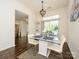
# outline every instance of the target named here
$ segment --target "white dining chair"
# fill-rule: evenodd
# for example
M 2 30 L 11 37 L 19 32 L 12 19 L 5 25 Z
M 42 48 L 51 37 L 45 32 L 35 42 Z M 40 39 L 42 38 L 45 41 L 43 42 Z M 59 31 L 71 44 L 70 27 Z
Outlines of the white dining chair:
M 53 43 L 49 43 L 48 45 L 48 49 L 50 49 L 54 51 L 59 53 L 61 55 L 62 59 L 63 59 L 63 55 L 62 54 L 63 50 L 63 46 L 66 40 L 64 36 L 62 35 L 60 38 L 60 43 L 57 44 Z
M 32 34 L 27 36 L 29 37 L 28 38 L 29 42 L 28 40 L 29 44 L 35 45 L 34 46 L 34 51 L 36 54 L 37 50 L 36 52 L 37 45 L 40 43 L 38 41 L 34 39 L 34 35 Z M 35 53 L 34 55 L 36 55 Z
M 28 35 L 28 40 L 29 44 L 37 45 L 39 42 L 38 41 L 34 39 L 34 35 L 32 34 L 30 35 Z

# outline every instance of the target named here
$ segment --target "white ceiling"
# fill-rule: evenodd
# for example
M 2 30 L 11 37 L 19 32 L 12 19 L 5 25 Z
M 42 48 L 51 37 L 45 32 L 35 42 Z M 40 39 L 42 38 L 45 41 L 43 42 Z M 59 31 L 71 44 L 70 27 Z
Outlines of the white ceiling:
M 53 10 L 64 7 L 68 6 L 69 0 L 44 0 L 44 6 L 45 10 L 49 10 L 47 11 Z M 31 9 L 36 12 L 39 12 L 41 9 L 41 0 L 17 0 L 22 3 Z

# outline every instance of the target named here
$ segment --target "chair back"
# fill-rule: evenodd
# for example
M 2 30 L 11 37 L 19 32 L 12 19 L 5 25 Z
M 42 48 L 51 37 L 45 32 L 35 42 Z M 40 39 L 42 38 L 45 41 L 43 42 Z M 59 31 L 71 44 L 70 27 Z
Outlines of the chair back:
M 28 35 L 29 40 L 30 39 L 34 37 L 33 36 L 35 35 L 32 34 Z
M 28 41 L 30 44 L 37 45 L 38 43 L 39 42 L 34 39 L 34 35 L 32 34 L 30 35 L 28 35 Z

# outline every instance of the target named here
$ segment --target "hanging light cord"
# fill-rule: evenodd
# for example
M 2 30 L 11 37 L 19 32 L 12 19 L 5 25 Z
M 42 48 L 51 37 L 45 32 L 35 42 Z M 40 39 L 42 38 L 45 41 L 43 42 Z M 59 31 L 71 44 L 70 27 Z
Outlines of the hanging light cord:
M 42 9 L 43 9 L 43 5 L 44 1 L 41 1 L 42 5 Z
M 42 9 L 40 11 L 41 16 L 43 17 L 46 13 L 46 12 L 43 7 L 44 0 L 43 2 L 43 0 L 41 1 L 42 5 Z

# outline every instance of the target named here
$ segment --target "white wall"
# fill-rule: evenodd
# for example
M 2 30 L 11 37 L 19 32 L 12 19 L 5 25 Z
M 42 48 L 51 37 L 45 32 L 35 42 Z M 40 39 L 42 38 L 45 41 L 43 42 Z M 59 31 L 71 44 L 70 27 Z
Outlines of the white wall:
M 76 22 L 72 22 L 68 21 L 69 23 L 68 22 L 69 27 L 69 31 L 68 42 L 69 46 L 74 57 L 74 59 L 79 59 L 79 18 Z M 72 10 L 71 9 L 72 3 L 73 5 L 73 0 L 70 0 L 69 9 L 69 21 L 70 19 L 70 14 Z
M 23 12 L 29 16 L 29 27 L 28 25 L 29 30 L 29 34 L 35 33 L 34 32 L 34 26 L 35 14 L 29 9 L 28 8 L 17 1 L 13 0 L 0 0 L 0 51 L 4 50 L 11 47 L 15 46 L 15 9 Z
M 14 4 L 13 6 L 14 1 L 8 0 L 0 0 L 0 51 L 13 46 L 15 45 L 14 41 L 15 43 L 14 38 L 15 38 L 14 35 L 14 24 L 15 20 L 14 22 L 15 15 L 14 17 L 15 12 L 14 9 Z
M 20 28 L 19 26 L 21 33 L 21 37 L 27 36 L 25 35 L 28 34 L 28 25 L 26 21 L 24 20 L 15 20 L 15 23 L 18 24 L 19 24 Z
M 27 32 L 27 28 L 28 30 L 27 26 L 28 26 L 26 22 L 25 21 L 21 21 L 21 25 L 20 23 L 21 27 L 21 34 L 22 38 L 24 36 L 26 36 Z
M 41 34 L 41 21 L 44 19 L 37 13 L 36 14 L 35 26 L 35 32 L 37 34 Z M 36 30 L 37 28 L 38 30 L 37 32 Z
M 79 34 L 78 36 L 79 32 L 79 18 L 78 21 L 70 23 L 69 24 L 69 39 L 68 40 L 69 46 L 74 57 L 74 59 L 79 59 Z

